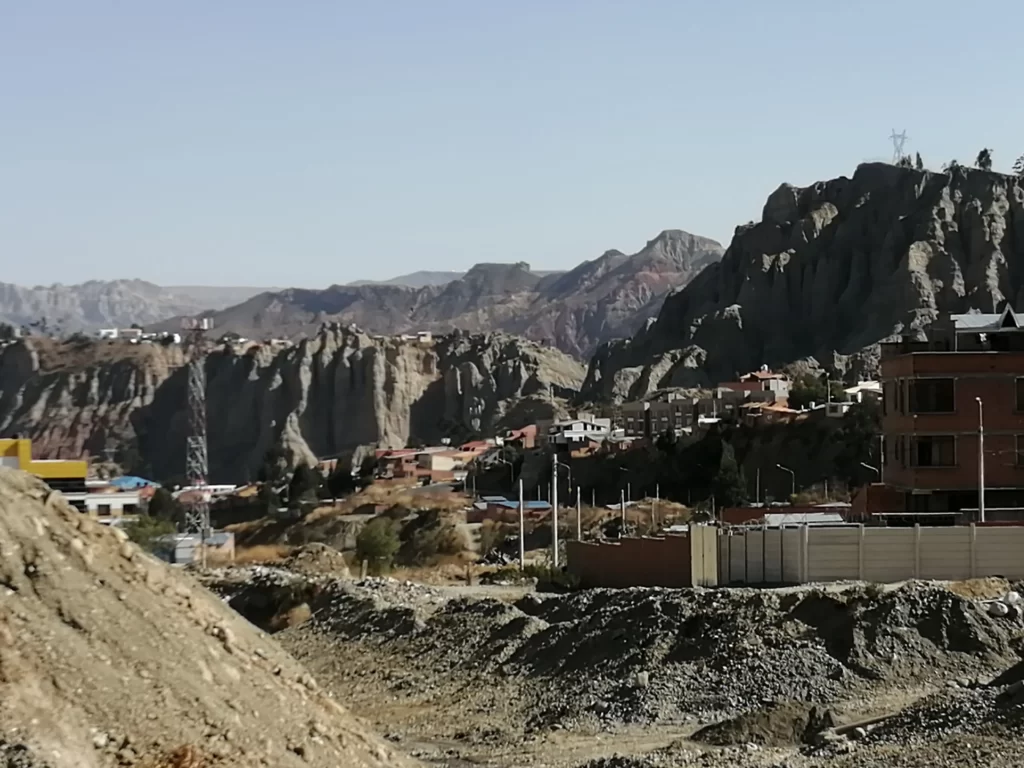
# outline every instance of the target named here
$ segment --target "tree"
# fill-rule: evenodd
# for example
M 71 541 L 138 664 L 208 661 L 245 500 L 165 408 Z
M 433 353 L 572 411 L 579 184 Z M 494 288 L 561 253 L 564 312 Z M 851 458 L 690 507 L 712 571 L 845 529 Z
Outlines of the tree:
M 812 403 L 821 403 L 826 401 L 828 394 L 827 385 L 823 379 L 811 373 L 804 373 L 796 378 L 790 388 L 788 399 L 789 407 L 796 409 L 802 409 L 807 407 Z
M 358 559 L 368 563 L 368 570 L 376 575 L 385 572 L 391 568 L 395 557 L 401 546 L 397 522 L 386 517 L 378 517 L 369 521 L 358 534 L 356 541 L 356 551 Z
M 1012 169 L 1014 174 L 1018 176 L 1024 178 L 1024 155 L 1021 155 L 1015 162 Z
M 355 491 L 357 487 L 356 480 L 352 473 L 351 467 L 346 463 L 339 461 L 335 465 L 334 469 L 327 478 L 325 485 L 327 491 L 332 499 L 344 496 Z
M 318 489 L 323 481 L 322 473 L 301 461 L 293 473 L 288 490 L 288 499 L 289 505 L 295 507 L 305 501 L 315 501 Z
M 172 523 L 172 531 L 174 525 L 184 523 L 184 510 L 182 506 L 165 487 L 158 487 L 149 501 L 147 507 L 147 516 L 153 519 Z
M 913 168 L 913 161 L 908 155 L 904 155 L 896 163 L 897 167 L 908 168 Z
M 942 167 L 943 172 L 952 174 L 957 173 L 961 170 L 962 166 L 955 158 L 947 163 Z
M 747 490 L 744 476 L 737 463 L 733 447 L 728 443 L 723 443 L 719 468 L 712 484 L 712 489 L 717 504 L 726 507 L 737 506 L 743 503 L 747 497 Z
M 175 533 L 175 525 L 171 521 L 157 518 L 147 515 L 140 515 L 137 519 L 124 527 L 125 532 L 131 540 L 143 548 L 152 552 L 163 548 L 158 541 L 161 537 Z
M 269 515 L 275 514 L 280 506 L 280 499 L 273 486 L 267 482 L 263 482 L 260 486 L 257 497 L 266 514 Z
M 988 148 L 983 148 L 978 154 L 975 163 L 976 167 L 984 171 L 992 171 L 992 150 Z
M 924 166 L 922 158 L 919 152 L 915 152 L 915 166 L 917 170 L 924 170 Z

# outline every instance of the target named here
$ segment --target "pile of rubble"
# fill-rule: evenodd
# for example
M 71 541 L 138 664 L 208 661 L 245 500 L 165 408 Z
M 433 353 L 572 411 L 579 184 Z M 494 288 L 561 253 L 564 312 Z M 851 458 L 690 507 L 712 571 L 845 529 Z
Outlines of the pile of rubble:
M 38 481 L 21 472 L 0 467 L 0 765 L 28 768 L 87 766 L 380 766 L 409 765 L 393 749 L 370 735 L 295 660 L 184 573 L 145 555 L 120 531 L 89 520 Z
M 909 686 L 932 680 L 973 676 L 1006 666 L 1014 656 L 1011 646 L 1012 625 L 991 617 L 975 603 L 934 585 L 914 584 L 886 593 L 853 588 L 847 591 L 662 590 L 658 589 L 594 590 L 559 596 L 529 595 L 512 604 L 496 600 L 453 596 L 451 592 L 385 579 L 322 583 L 309 621 L 280 635 L 281 642 L 307 664 L 341 678 L 342 688 L 358 679 L 360 689 L 428 702 L 455 699 L 457 705 L 477 709 L 500 702 L 497 727 L 532 731 L 618 723 L 688 722 L 711 723 L 777 702 L 833 703 L 881 687 Z M 333 658 L 345 658 L 345 671 Z

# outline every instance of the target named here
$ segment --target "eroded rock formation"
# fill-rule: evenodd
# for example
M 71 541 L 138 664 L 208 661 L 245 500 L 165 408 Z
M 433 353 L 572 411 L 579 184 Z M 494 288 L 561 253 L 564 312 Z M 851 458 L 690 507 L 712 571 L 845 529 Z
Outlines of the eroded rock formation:
M 896 334 L 924 330 L 941 311 L 994 311 L 1004 300 L 1024 308 L 1024 189 L 1016 177 L 964 168 L 949 175 L 879 164 L 864 164 L 849 178 L 843 177 L 804 188 L 783 185 L 768 198 L 760 223 L 739 227 L 724 257 L 666 300 L 658 318 L 630 340 L 610 343 L 597 350 L 583 392 L 592 399 L 639 397 L 660 387 L 708 384 L 766 364 L 776 366 L 811 357 L 824 365 L 869 374 L 877 364 L 877 343 Z

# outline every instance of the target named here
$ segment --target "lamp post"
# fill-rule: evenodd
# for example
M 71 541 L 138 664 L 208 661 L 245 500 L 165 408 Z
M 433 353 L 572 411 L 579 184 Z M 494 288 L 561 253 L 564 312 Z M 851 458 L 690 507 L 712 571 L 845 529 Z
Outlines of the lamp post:
M 795 495 L 796 491 L 795 472 L 791 469 L 777 463 L 776 467 L 785 472 L 789 473 L 791 477 L 791 499 Z
M 881 473 L 879 468 L 871 465 L 865 462 L 860 462 L 860 466 L 872 471 L 879 475 L 879 478 L 881 478 Z
M 978 407 L 978 478 L 979 488 L 978 492 L 979 514 L 979 522 L 984 524 L 986 515 L 985 508 L 984 435 L 983 402 L 980 397 L 975 397 Z
M 558 469 L 561 467 L 567 468 L 569 474 L 570 491 L 571 489 L 571 467 L 567 464 L 558 461 L 557 453 L 552 456 L 552 524 L 553 568 L 559 569 L 558 517 Z

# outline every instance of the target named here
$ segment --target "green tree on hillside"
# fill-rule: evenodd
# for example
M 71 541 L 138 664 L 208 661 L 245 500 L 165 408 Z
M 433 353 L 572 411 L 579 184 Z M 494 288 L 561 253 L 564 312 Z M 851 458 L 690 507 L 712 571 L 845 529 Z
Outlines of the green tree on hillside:
M 983 148 L 978 154 L 976 160 L 976 167 L 984 171 L 992 171 L 992 150 L 988 148 Z
M 1024 178 L 1024 155 L 1021 155 L 1015 162 L 1012 169 L 1014 174 L 1018 176 Z
M 356 552 L 358 560 L 367 562 L 369 572 L 376 574 L 387 572 L 392 567 L 394 559 L 401 546 L 401 541 L 399 535 L 399 523 L 387 517 L 378 517 L 369 521 L 358 534 L 356 541 Z
M 295 469 L 288 487 L 288 501 L 290 506 L 295 507 L 302 503 L 315 501 L 317 497 L 317 491 L 323 481 L 322 473 L 302 461 Z
M 744 475 L 736 460 L 733 447 L 728 443 L 722 442 L 722 452 L 718 470 L 712 484 L 712 489 L 717 505 L 726 507 L 737 506 L 745 502 L 747 498 L 747 490 Z
M 149 501 L 147 507 L 147 516 L 155 520 L 168 522 L 172 524 L 172 531 L 174 525 L 183 524 L 185 515 L 183 507 L 165 487 L 158 487 Z
M 922 158 L 919 152 L 915 153 L 915 166 L 917 170 L 924 170 L 924 166 Z
M 799 410 L 807 407 L 812 403 L 824 403 L 828 396 L 828 388 L 825 379 L 808 372 L 800 375 L 792 382 L 789 393 L 788 402 L 790 407 Z

